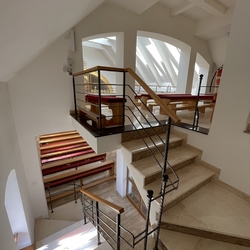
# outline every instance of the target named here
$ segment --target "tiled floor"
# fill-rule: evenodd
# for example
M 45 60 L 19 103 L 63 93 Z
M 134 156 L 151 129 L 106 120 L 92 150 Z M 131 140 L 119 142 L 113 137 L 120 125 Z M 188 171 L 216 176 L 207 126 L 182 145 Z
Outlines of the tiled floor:
M 199 229 L 243 238 L 249 240 L 250 220 L 250 203 L 217 184 L 216 182 L 210 182 L 190 196 L 173 207 L 163 215 L 162 219 L 167 222 Z

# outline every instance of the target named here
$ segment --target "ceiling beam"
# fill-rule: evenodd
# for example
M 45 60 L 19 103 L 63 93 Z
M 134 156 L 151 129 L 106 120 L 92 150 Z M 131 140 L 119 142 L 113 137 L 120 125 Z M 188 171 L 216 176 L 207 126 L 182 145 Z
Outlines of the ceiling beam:
M 180 14 L 186 11 L 195 6 L 195 4 L 190 2 L 183 2 L 185 3 L 181 4 L 175 8 L 171 10 L 170 14 L 171 16 L 175 16 Z
M 221 36 L 225 35 L 225 33 L 229 32 L 233 17 L 234 10 L 233 6 L 232 8 L 229 8 L 225 15 L 222 17 L 215 17 L 213 16 L 209 18 L 200 20 L 196 24 L 195 36 L 197 36 L 203 39 L 212 39 Z
M 219 3 L 214 1 L 215 0 L 188 0 L 189 2 L 194 4 L 198 7 L 206 11 L 212 15 L 217 17 L 221 17 L 222 16 L 226 13 L 227 9 L 225 6 Z

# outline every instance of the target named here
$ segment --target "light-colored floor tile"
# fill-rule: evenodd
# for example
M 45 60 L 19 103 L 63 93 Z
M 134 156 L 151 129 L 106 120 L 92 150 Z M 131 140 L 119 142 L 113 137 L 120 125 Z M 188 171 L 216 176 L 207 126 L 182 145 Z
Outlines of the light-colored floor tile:
M 167 230 L 161 230 L 160 238 L 164 243 L 166 247 L 170 250 L 246 250 L 250 247 L 246 247 L 228 243 L 202 238 L 186 234 L 185 234 L 174 232 Z
M 233 236 L 244 237 L 250 240 L 250 203 L 239 197 L 213 182 L 206 185 L 196 192 L 163 214 L 163 221 L 205 230 L 228 234 Z

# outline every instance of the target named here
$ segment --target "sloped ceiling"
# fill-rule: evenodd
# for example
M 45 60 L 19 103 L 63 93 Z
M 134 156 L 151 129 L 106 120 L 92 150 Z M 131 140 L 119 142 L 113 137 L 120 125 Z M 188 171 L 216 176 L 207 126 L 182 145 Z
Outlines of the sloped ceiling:
M 0 0 L 0 49 L 0 81 L 5 82 L 7 81 L 18 72 L 21 68 L 32 60 L 44 50 L 50 44 L 63 34 L 69 30 L 101 4 L 105 1 L 103 0 L 69 0 Z
M 0 82 L 7 82 L 21 69 L 35 58 L 53 42 L 62 35 L 69 30 L 94 10 L 100 6 L 105 0 L 0 0 Z M 195 21 L 197 29 L 195 35 L 203 39 L 209 40 L 224 35 L 230 31 L 231 22 L 235 3 L 236 0 L 140 0 L 106 0 L 106 2 L 110 2 L 139 15 L 155 4 L 159 4 L 167 9 L 172 16 L 179 15 L 183 15 Z

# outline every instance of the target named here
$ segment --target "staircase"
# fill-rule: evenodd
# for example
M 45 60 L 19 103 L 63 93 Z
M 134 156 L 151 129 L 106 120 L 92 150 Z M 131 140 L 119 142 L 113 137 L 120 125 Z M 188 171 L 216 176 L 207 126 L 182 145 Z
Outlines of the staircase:
M 225 250 L 232 249 L 236 250 L 250 249 L 250 203 L 241 197 L 229 191 L 225 185 L 219 181 L 216 173 L 202 165 L 200 160 L 202 152 L 187 145 L 185 135 L 173 131 L 170 136 L 170 141 L 168 157 L 168 161 L 179 177 L 179 188 L 169 193 L 165 196 L 158 249 L 179 250 L 185 250 L 202 249 L 200 250 L 215 249 Z M 161 190 L 161 177 L 162 173 L 160 168 L 150 153 L 150 151 L 145 145 L 146 141 L 153 152 L 154 146 L 145 133 L 142 140 L 135 131 L 123 134 L 122 151 L 127 166 L 146 205 L 148 201 L 147 194 L 147 190 L 154 190 L 154 196 L 158 196 Z M 151 206 L 150 222 L 152 226 L 156 224 L 160 204 L 160 200 L 155 200 Z M 158 137 L 152 136 L 154 143 L 163 150 L 163 145 Z M 159 153 L 154 152 L 156 158 L 163 166 L 163 159 Z M 158 131 L 164 141 L 167 135 L 162 131 Z M 149 127 L 146 134 L 153 134 Z M 173 174 L 169 174 L 170 180 Z

